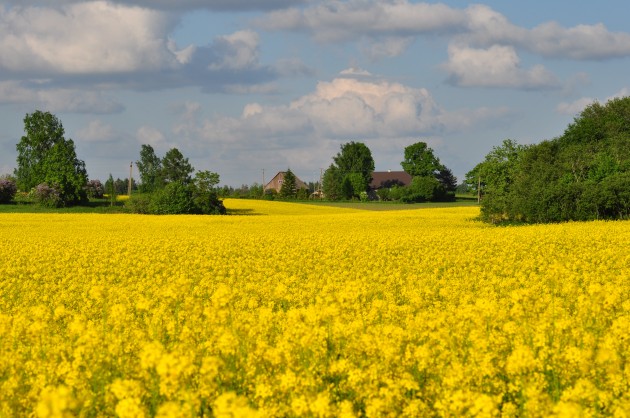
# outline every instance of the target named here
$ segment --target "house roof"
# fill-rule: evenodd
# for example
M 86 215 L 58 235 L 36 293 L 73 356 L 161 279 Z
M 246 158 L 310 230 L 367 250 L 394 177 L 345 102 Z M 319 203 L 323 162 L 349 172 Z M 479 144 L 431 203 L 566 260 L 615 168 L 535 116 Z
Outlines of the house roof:
M 264 186 L 264 190 L 271 189 L 275 189 L 279 191 L 286 172 L 280 171 Z M 296 181 L 296 188 L 299 189 L 303 188 L 308 189 L 308 185 L 296 176 L 295 175 Z
M 410 184 L 413 177 L 404 171 L 390 171 L 378 172 L 376 171 L 372 173 L 372 180 L 370 184 L 370 188 L 374 189 L 378 189 L 384 187 L 391 187 L 395 185 L 406 186 Z

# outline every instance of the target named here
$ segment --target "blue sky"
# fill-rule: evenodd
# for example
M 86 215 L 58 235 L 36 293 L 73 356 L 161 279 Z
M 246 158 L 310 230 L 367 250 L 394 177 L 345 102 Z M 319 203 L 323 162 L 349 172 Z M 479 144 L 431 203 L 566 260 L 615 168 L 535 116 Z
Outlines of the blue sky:
M 562 1 L 419 2 L 408 0 L 126 0 L 94 1 L 72 0 L 0 0 L 0 173 L 13 173 L 16 157 L 15 146 L 23 134 L 23 117 L 37 109 L 53 112 L 64 124 L 67 138 L 72 138 L 92 180 L 128 176 L 130 162 L 138 160 L 141 144 L 151 144 L 159 156 L 176 146 L 197 169 L 219 172 L 222 184 L 236 187 L 262 181 L 264 168 L 267 181 L 277 172 L 290 167 L 303 181 L 316 181 L 344 142 L 362 141 L 371 149 L 377 170 L 400 170 L 405 146 L 424 140 L 459 179 L 506 137 L 527 144 L 558 136 L 589 102 L 630 95 L 630 29 L 626 23 L 630 8 L 625 1 L 576 2 Z

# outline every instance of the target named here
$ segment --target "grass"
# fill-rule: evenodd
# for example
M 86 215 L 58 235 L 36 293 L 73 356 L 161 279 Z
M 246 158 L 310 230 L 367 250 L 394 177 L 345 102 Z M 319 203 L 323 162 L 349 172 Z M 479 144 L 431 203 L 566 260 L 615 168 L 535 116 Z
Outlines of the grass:
M 395 202 L 383 202 L 379 201 L 361 202 L 355 201 L 339 202 L 314 200 L 304 201 L 290 201 L 292 202 L 312 205 L 329 206 L 374 211 L 388 211 L 433 208 L 450 207 L 473 206 L 477 205 L 476 197 L 472 198 L 465 196 L 457 196 L 456 202 L 430 202 L 410 204 Z M 62 208 L 47 208 L 31 202 L 25 201 L 14 202 L 0 205 L 0 213 L 101 213 L 105 214 L 118 213 L 127 213 L 123 201 L 116 201 L 112 207 L 110 199 L 93 199 L 85 205 Z M 244 214 L 239 210 L 232 210 L 228 209 L 228 214 Z
M 23 201 L 0 205 L 0 213 L 105 213 L 126 213 L 123 202 L 117 202 L 112 205 L 108 199 L 94 199 L 84 205 L 60 208 L 49 208 L 30 202 Z

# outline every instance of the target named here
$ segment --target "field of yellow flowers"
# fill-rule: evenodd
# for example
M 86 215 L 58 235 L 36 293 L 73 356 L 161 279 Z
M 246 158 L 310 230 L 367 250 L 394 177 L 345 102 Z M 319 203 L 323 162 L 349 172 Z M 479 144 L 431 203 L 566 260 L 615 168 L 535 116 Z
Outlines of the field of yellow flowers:
M 225 205 L 237 215 L 224 217 L 79 214 L 1 214 L 0 222 L 0 417 L 28 416 L 211 417 L 258 416 L 262 417 L 527 416 L 630 416 L 630 222 L 592 222 L 538 226 L 492 227 L 475 221 L 479 208 L 469 207 L 375 212 L 274 202 L 227 200 Z

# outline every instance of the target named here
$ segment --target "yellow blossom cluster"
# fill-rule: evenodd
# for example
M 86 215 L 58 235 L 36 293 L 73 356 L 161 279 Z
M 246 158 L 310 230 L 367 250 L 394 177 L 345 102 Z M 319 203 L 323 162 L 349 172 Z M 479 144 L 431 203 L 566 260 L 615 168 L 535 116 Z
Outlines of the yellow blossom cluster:
M 598 222 L 549 225 L 493 227 L 475 221 L 479 208 L 442 208 L 376 212 L 275 202 L 226 200 L 226 207 L 235 215 L 222 217 L 77 214 L 0 214 L 0 417 L 112 417 L 399 417 L 438 416 L 447 417 L 630 416 L 630 222 Z

